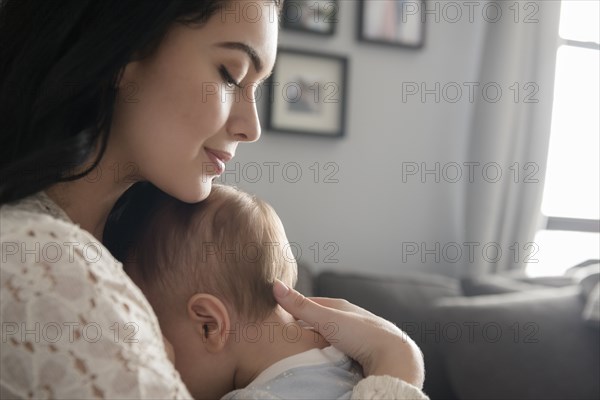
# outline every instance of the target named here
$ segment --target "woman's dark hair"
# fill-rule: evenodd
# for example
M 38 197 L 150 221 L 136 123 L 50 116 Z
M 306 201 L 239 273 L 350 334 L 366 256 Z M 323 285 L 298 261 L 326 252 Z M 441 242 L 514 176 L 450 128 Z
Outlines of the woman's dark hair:
M 228 0 L 63 0 L 59 1 L 17 0 L 0 0 L 0 204 L 17 200 L 44 189 L 57 182 L 73 180 L 83 177 L 95 167 L 104 153 L 117 93 L 116 86 L 123 69 L 130 61 L 150 56 L 158 46 L 170 26 L 177 22 L 190 25 L 202 24 L 224 7 Z M 98 144 L 99 152 L 94 164 L 82 172 L 83 163 L 93 154 Z M 280 9 L 282 0 L 273 0 Z
M 133 185 L 119 198 L 108 216 L 103 233 L 102 242 L 106 248 L 110 251 L 111 255 L 121 262 L 125 262 L 128 257 L 135 257 L 136 249 L 136 245 L 140 237 L 147 228 L 150 222 L 151 218 L 156 212 L 161 204 L 167 201 L 171 197 L 149 182 L 138 182 Z

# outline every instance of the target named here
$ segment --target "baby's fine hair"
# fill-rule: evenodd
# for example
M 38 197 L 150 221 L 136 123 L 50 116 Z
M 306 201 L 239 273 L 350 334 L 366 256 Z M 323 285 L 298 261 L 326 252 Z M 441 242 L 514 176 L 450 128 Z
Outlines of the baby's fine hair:
M 297 277 L 297 265 L 288 245 L 283 225 L 272 207 L 257 197 L 230 186 L 214 184 L 210 195 L 202 202 L 189 204 L 165 195 L 155 202 L 152 213 L 148 214 L 143 232 L 139 232 L 124 263 L 127 272 L 134 272 L 153 306 L 170 304 L 184 306 L 189 298 L 196 293 L 206 293 L 218 297 L 240 317 L 250 321 L 258 321 L 265 318 L 277 305 L 272 293 L 272 286 L 276 278 L 291 286 L 295 285 Z

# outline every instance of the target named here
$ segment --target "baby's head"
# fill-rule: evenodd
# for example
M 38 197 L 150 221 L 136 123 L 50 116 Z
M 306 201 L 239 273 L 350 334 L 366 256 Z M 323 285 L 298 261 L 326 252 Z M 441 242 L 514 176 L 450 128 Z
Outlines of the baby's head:
M 295 284 L 297 272 L 296 262 L 290 251 L 282 223 L 271 206 L 256 197 L 229 186 L 214 185 L 208 198 L 197 204 L 187 204 L 167 196 L 159 195 L 142 231 L 137 236 L 133 247 L 135 251 L 124 263 L 127 272 L 143 291 L 156 312 L 164 334 L 174 347 L 176 366 L 194 397 L 217 397 L 233 389 L 225 371 L 234 368 L 232 354 L 234 343 L 229 337 L 239 324 L 258 323 L 274 312 L 277 305 L 272 293 L 272 285 L 276 278 L 291 286 Z

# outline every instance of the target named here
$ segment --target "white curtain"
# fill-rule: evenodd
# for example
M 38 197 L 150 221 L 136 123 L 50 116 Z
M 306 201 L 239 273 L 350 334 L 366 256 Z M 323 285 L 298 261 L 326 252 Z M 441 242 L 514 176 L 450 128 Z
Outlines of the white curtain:
M 539 216 L 549 139 L 560 4 L 557 0 L 537 1 L 488 1 L 488 20 L 484 29 L 483 52 L 469 144 L 468 157 L 473 169 L 472 182 L 466 182 L 465 239 L 474 251 L 474 255 L 465 266 L 464 275 L 491 273 L 522 268 L 527 257 L 535 258 L 536 246 L 532 239 L 541 221 Z M 503 15 L 497 22 L 493 22 L 497 8 Z

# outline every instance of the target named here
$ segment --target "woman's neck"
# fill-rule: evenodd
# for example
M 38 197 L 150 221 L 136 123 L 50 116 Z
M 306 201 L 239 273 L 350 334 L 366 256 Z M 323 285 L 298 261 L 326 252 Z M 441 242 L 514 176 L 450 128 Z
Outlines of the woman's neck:
M 74 181 L 57 183 L 46 189 L 46 193 L 56 204 L 62 208 L 72 221 L 93 235 L 98 241 L 102 241 L 102 236 L 109 213 L 118 199 L 133 183 L 135 178 L 122 173 L 123 167 L 119 168 L 120 163 L 112 161 L 105 153 L 97 167 L 84 177 Z

